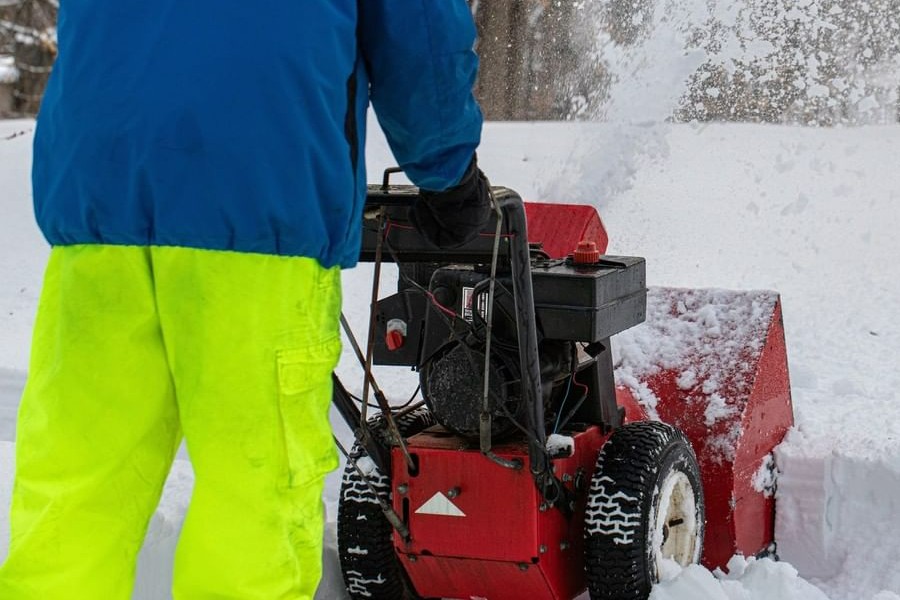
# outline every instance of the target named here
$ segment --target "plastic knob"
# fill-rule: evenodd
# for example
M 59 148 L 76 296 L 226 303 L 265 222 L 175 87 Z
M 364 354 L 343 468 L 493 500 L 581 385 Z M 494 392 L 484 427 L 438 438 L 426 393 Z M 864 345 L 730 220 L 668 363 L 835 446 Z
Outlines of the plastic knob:
M 404 345 L 407 332 L 407 324 L 402 319 L 391 319 L 387 324 L 386 328 L 385 341 L 386 347 L 391 351 L 395 351 L 399 349 Z
M 598 262 L 600 258 L 600 253 L 595 242 L 591 241 L 581 241 L 578 244 L 576 249 L 573 254 L 573 262 L 576 264 L 593 264 Z

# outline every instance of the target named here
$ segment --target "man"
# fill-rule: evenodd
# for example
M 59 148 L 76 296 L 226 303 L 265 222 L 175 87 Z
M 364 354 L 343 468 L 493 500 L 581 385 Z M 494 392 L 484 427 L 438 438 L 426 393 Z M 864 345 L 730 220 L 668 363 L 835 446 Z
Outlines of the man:
M 175 452 L 184 435 L 197 479 L 175 559 L 174 598 L 181 599 L 311 599 L 320 577 L 322 478 L 338 464 L 327 418 L 331 392 L 329 375 L 339 356 L 340 271 L 357 261 L 366 177 L 362 157 L 365 111 L 370 98 L 398 161 L 412 181 L 431 192 L 413 211 L 414 223 L 437 246 L 453 246 L 472 238 L 489 217 L 487 186 L 474 161 L 482 117 L 470 91 L 477 68 L 472 20 L 465 0 L 275 0 L 254 4 L 232 0 L 61 0 L 59 18 L 59 56 L 40 111 L 34 149 L 33 185 L 37 220 L 52 248 L 35 327 L 29 378 L 20 409 L 9 557 L 0 571 L 0 597 L 4 600 L 123 600 L 130 597 L 137 554 Z

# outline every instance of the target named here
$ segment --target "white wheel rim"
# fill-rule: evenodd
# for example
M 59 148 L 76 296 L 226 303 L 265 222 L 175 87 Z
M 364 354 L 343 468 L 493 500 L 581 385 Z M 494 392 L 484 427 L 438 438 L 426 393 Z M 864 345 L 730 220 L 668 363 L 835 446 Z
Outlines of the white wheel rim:
M 686 475 L 679 471 L 672 471 L 665 479 L 659 491 L 652 541 L 653 560 L 657 575 L 665 571 L 664 564 L 669 561 L 673 561 L 682 567 L 698 562 L 700 549 L 699 538 L 700 525 L 697 521 L 694 489 Z

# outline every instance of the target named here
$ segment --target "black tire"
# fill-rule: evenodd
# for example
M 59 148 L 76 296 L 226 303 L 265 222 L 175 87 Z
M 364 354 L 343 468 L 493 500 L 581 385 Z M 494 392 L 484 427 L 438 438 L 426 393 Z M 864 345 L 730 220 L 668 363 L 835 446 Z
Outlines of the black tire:
M 657 422 L 639 422 L 624 425 L 615 431 L 600 451 L 591 484 L 585 518 L 585 561 L 590 600 L 646 600 L 653 586 L 658 580 L 662 560 L 673 560 L 683 566 L 699 562 L 702 551 L 705 516 L 700 475 L 695 454 L 683 433 L 669 425 Z
M 380 508 L 375 497 L 358 472 L 348 463 L 344 470 L 338 509 L 337 532 L 338 552 L 345 585 L 350 598 L 354 600 L 419 600 L 406 575 L 395 552 L 392 537 L 393 530 Z M 378 491 L 381 497 L 390 501 L 392 489 L 389 476 L 383 473 L 370 461 L 366 464 L 367 452 L 356 443 L 351 451 L 351 457 L 358 461 L 362 460 L 369 480 Z M 397 419 L 397 425 L 402 435 L 411 436 L 434 424 L 434 417 L 424 406 Z M 383 432 L 384 426 L 380 417 L 376 417 L 370 424 L 374 432 Z

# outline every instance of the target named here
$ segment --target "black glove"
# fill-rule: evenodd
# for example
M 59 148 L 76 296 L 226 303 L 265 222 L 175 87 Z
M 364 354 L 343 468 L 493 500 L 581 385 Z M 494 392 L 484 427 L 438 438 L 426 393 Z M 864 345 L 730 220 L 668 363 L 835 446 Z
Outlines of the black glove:
M 488 181 L 477 165 L 476 157 L 474 157 L 458 185 L 441 192 L 437 192 L 421 189 L 419 198 L 409 212 L 409 219 L 417 230 L 427 241 L 441 249 L 452 249 L 462 246 L 476 238 L 489 221 L 492 212 L 490 191 Z

